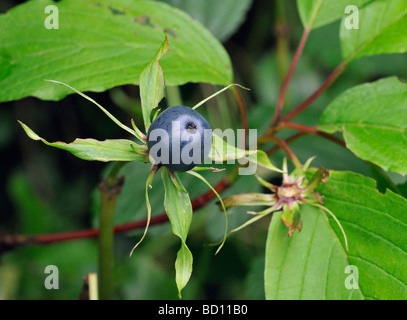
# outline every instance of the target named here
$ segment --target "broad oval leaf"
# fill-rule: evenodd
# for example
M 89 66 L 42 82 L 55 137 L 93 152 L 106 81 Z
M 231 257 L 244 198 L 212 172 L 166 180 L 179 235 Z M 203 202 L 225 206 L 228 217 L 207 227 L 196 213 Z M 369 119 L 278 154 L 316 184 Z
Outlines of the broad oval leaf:
M 327 24 L 335 21 L 340 19 L 345 16 L 345 8 L 350 5 L 356 6 L 360 9 L 368 3 L 372 2 L 372 0 L 297 0 L 297 5 L 300 17 L 304 27 L 308 26 L 314 29 L 321 27 Z
M 68 144 L 63 142 L 49 142 L 39 136 L 26 125 L 21 122 L 19 122 L 29 137 L 34 140 L 41 141 L 47 145 L 68 151 L 77 157 L 84 160 L 108 162 L 109 161 L 134 161 L 147 162 L 149 161 L 147 153 L 147 149 L 145 145 L 140 145 L 131 140 L 121 139 L 113 139 L 101 141 L 93 139 L 76 139 L 71 143 Z
M 319 129 L 328 132 L 342 131 L 348 148 L 363 160 L 371 161 L 386 170 L 394 171 L 403 174 L 407 174 L 407 84 L 400 82 L 396 77 L 383 79 L 372 83 L 357 86 L 348 90 L 335 99 L 324 112 L 320 120 Z
M 251 5 L 252 0 L 224 0 L 220 1 L 216 0 L 160 0 L 170 4 L 190 14 L 195 19 L 202 23 L 219 40 L 224 41 L 228 39 L 244 20 L 246 14 Z
M 334 213 L 345 230 L 349 243 L 349 263 L 358 267 L 359 279 L 359 285 L 366 299 L 407 299 L 407 236 L 407 200 L 389 190 L 384 194 L 378 193 L 374 180 L 352 172 L 343 172 L 331 171 L 329 179 L 325 184 L 321 184 L 317 189 L 324 197 L 324 205 Z M 341 240 L 341 232 L 335 223 L 331 223 L 333 229 Z
M 351 28 L 347 28 L 344 21 L 342 21 L 340 33 L 343 59 L 348 60 L 354 60 L 366 56 L 388 53 L 400 53 L 407 52 L 407 1 L 403 0 L 392 0 L 390 1 L 372 1 L 364 7 L 358 9 L 358 17 L 359 21 L 357 29 Z
M 43 99 L 59 100 L 71 92 L 66 88 L 51 85 L 43 79 L 55 79 L 69 84 L 81 91 L 102 91 L 119 85 L 139 83 L 139 75 L 161 45 L 164 33 L 168 33 L 171 49 L 161 62 L 165 75 L 167 85 L 179 85 L 189 82 L 205 82 L 222 85 L 231 84 L 233 76 L 230 59 L 222 45 L 199 23 L 183 12 L 164 3 L 154 1 L 102 0 L 73 0 L 56 2 L 49 0 L 42 1 L 29 1 L 15 7 L 5 14 L 0 16 L 0 75 L 0 101 L 10 101 L 31 95 Z M 43 23 L 49 15 L 43 12 L 49 4 L 58 7 L 59 21 L 59 29 L 47 29 Z
M 175 265 L 176 275 L 176 282 L 180 298 L 181 296 L 181 291 L 188 282 L 192 272 L 193 257 L 186 244 L 186 240 L 192 219 L 192 207 L 188 193 L 181 192 L 173 182 L 170 177 L 171 172 L 163 166 L 161 174 L 165 190 L 164 207 L 171 224 L 173 233 L 181 239 L 181 247 L 177 254 Z M 176 173 L 174 173 L 174 177 L 177 181 L 178 186 L 182 186 L 182 183 Z
M 281 212 L 274 213 L 269 228 L 266 249 L 265 280 L 265 287 L 266 299 L 280 300 L 313 299 L 321 300 L 346 299 L 362 299 L 363 295 L 359 290 L 346 288 L 344 284 L 347 276 L 345 269 L 349 264 L 348 260 L 339 240 L 331 228 L 327 218 L 321 210 L 310 206 L 301 206 L 301 216 L 303 224 L 302 232 L 295 232 L 291 237 L 287 237 L 287 228 L 281 220 Z

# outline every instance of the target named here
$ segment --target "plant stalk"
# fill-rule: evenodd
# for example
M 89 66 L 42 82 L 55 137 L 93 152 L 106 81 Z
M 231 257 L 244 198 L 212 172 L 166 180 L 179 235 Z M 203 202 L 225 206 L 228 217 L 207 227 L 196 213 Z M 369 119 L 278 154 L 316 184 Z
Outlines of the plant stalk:
M 286 154 L 290 159 L 294 165 L 297 169 L 301 170 L 302 166 L 301 163 L 295 154 L 284 140 L 281 139 L 276 137 L 272 137 L 271 139 L 277 143 L 280 147 L 282 149 L 283 149 Z
M 285 116 L 283 118 L 280 122 L 288 122 L 304 110 L 324 92 L 339 76 L 344 70 L 345 69 L 347 65 L 347 61 L 344 61 L 338 66 L 324 82 L 321 86 L 302 103 Z
M 312 127 L 296 123 L 288 122 L 281 122 L 277 128 L 276 126 L 276 131 L 278 131 L 283 128 L 287 128 L 299 130 L 301 132 L 312 134 L 320 136 L 337 144 L 341 146 L 346 148 L 346 146 L 345 142 L 331 134 L 319 130 L 315 127 Z
M 292 76 L 299 60 L 301 56 L 309 35 L 312 28 L 308 27 L 305 28 L 300 41 L 286 76 L 283 82 L 275 111 L 271 126 L 272 127 L 276 126 L 279 122 L 281 117 L 284 104 L 285 96 Z
M 99 217 L 99 235 L 98 239 L 99 249 L 99 295 L 101 300 L 109 300 L 113 299 L 113 286 L 114 252 L 113 248 L 114 242 L 114 215 L 117 198 L 121 192 L 121 188 L 124 182 L 124 177 L 116 178 L 118 171 L 117 167 L 121 165 L 114 165 L 110 175 L 108 178 L 103 180 L 99 186 L 99 190 L 101 195 L 101 199 Z

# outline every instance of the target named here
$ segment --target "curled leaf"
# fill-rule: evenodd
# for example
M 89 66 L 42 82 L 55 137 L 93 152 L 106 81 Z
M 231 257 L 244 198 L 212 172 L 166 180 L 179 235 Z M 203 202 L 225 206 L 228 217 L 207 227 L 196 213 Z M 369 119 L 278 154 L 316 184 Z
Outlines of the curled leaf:
M 129 256 L 131 257 L 134 251 L 138 246 L 144 239 L 147 233 L 151 218 L 151 204 L 150 206 L 148 191 L 153 188 L 152 187 L 152 183 L 155 176 L 159 168 L 157 165 L 153 165 L 150 170 L 149 174 L 146 180 L 145 195 L 146 204 L 147 208 L 147 221 L 144 232 L 141 239 L 140 239 L 132 249 Z
M 246 193 L 242 194 L 238 194 L 226 197 L 223 201 L 227 209 L 232 207 L 239 206 L 272 206 L 276 202 L 275 198 L 273 194 L 251 193 Z
M 134 141 L 122 139 L 113 139 L 101 141 L 93 139 L 77 139 L 71 143 L 57 142 L 49 142 L 39 136 L 26 125 L 20 121 L 19 122 L 26 133 L 31 139 L 42 142 L 47 145 L 68 151 L 77 157 L 84 160 L 108 162 L 109 161 L 137 161 L 144 162 L 148 161 L 147 150 L 146 145 L 137 145 Z
M 217 254 L 223 246 L 225 242 L 227 235 L 228 226 L 228 222 L 227 211 L 224 203 L 222 200 L 222 199 L 218 193 L 208 181 L 201 175 L 196 172 L 192 171 L 187 171 L 187 173 L 191 175 L 196 177 L 205 183 L 214 193 L 219 200 L 220 203 L 225 215 L 225 232 L 224 237 L 222 241 L 215 254 Z
M 217 163 L 219 163 L 231 160 L 236 160 L 246 158 L 248 162 L 256 164 L 270 170 L 277 172 L 283 172 L 272 164 L 270 160 L 265 152 L 261 150 L 246 150 L 232 145 L 227 142 L 214 131 L 213 136 L 212 149 L 209 155 L 209 158 Z

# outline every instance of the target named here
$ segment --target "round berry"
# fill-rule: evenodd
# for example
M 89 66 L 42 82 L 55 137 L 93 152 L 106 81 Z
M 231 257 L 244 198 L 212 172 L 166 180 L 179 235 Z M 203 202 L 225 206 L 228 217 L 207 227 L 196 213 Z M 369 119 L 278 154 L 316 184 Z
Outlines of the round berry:
M 150 156 L 155 163 L 160 163 L 172 171 L 182 172 L 190 170 L 199 164 L 203 162 L 208 155 L 212 146 L 212 130 L 210 125 L 206 119 L 199 113 L 191 108 L 183 106 L 173 106 L 162 112 L 153 122 L 149 128 L 147 135 L 147 143 Z

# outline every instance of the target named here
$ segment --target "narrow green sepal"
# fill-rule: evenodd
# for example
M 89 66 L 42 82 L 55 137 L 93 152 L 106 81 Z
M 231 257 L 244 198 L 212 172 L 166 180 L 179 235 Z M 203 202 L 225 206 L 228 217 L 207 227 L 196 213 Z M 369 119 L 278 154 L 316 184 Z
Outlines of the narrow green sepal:
M 301 231 L 302 229 L 302 222 L 300 212 L 300 208 L 298 204 L 299 203 L 294 202 L 290 207 L 287 205 L 283 205 L 283 212 L 281 216 L 281 219 L 285 226 L 289 229 L 288 234 L 288 236 L 291 236 L 295 230 Z

